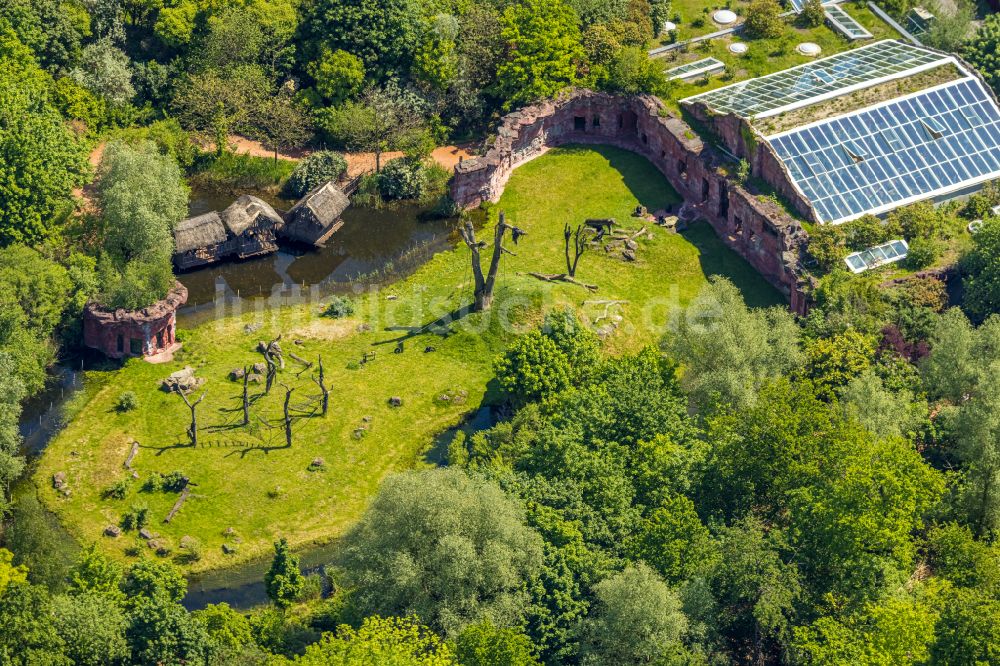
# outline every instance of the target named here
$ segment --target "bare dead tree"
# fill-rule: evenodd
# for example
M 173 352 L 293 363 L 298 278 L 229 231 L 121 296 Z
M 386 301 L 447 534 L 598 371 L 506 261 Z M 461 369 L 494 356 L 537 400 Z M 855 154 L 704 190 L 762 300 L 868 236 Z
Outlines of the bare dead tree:
M 564 227 L 565 249 L 565 256 L 567 268 L 567 273 L 569 277 L 575 277 L 578 261 L 587 249 L 587 242 L 583 235 L 584 229 L 584 225 L 578 225 L 575 232 L 572 231 L 570 226 L 567 222 Z M 574 256 L 572 260 L 570 258 L 570 247 L 571 239 L 573 242 Z
M 476 241 L 474 226 L 471 222 L 467 222 L 460 229 L 461 236 L 472 253 L 472 267 L 475 283 L 473 311 L 478 312 L 486 310 L 491 307 L 496 278 L 502 253 L 507 253 L 516 256 L 514 252 L 503 246 L 504 235 L 507 231 L 511 231 L 511 238 L 515 245 L 526 232 L 519 228 L 506 223 L 505 214 L 502 210 L 499 215 L 499 220 L 494 231 L 494 241 L 493 250 L 488 271 L 484 277 L 481 262 L 481 250 L 486 247 L 485 241 Z
M 277 373 L 277 366 L 269 354 L 265 353 L 264 355 L 265 361 L 267 365 L 266 376 L 265 394 L 269 394 L 270 391 Z
M 203 392 L 201 396 L 193 403 L 190 402 L 185 394 L 178 388 L 177 392 L 181 397 L 186 405 L 190 409 L 191 415 L 191 422 L 187 432 L 191 446 L 196 448 L 197 444 L 197 425 L 196 408 L 204 399 L 207 393 L 208 392 Z
M 285 433 L 286 437 L 286 444 L 289 449 L 292 445 L 292 418 L 290 412 L 290 402 L 293 389 L 286 385 L 282 384 L 286 391 L 283 408 Z
M 249 425 L 249 407 L 248 386 L 249 376 L 251 368 L 244 365 L 243 374 L 242 401 L 243 413 L 243 426 Z
M 325 384 L 324 368 L 321 356 L 318 356 L 318 378 L 314 378 L 314 379 L 319 387 L 322 395 L 322 407 L 321 412 L 324 417 L 327 414 L 329 401 L 329 391 Z

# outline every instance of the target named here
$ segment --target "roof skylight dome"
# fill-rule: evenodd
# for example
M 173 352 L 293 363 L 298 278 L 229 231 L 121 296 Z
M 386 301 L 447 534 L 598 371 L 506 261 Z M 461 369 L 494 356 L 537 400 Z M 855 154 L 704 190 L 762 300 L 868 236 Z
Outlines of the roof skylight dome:
M 716 11 L 713 15 L 713 21 L 720 25 L 729 25 L 735 23 L 738 17 L 733 11 L 725 9 Z
M 800 44 L 795 48 L 800 54 L 808 56 L 816 56 L 820 54 L 822 50 L 818 44 L 811 42 L 805 42 Z

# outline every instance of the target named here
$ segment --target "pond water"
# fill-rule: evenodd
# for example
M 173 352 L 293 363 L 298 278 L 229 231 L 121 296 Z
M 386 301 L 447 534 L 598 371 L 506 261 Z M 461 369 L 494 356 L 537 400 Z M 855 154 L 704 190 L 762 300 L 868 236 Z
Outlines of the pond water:
M 350 291 L 355 284 L 388 282 L 405 276 L 427 261 L 434 253 L 449 248 L 452 242 L 453 224 L 451 220 L 427 219 L 427 208 L 412 204 L 398 204 L 379 209 L 350 206 L 343 215 L 344 224 L 322 248 L 284 246 L 276 254 L 242 261 L 222 263 L 179 274 L 178 279 L 189 289 L 188 304 L 179 313 L 179 324 L 184 327 L 191 327 L 215 316 L 213 304 L 220 295 L 228 299 L 268 297 L 299 287 L 303 293 L 315 284 L 321 295 Z M 191 216 L 225 208 L 235 198 L 231 195 L 193 189 L 189 210 Z M 291 202 L 264 196 L 278 210 L 290 208 Z

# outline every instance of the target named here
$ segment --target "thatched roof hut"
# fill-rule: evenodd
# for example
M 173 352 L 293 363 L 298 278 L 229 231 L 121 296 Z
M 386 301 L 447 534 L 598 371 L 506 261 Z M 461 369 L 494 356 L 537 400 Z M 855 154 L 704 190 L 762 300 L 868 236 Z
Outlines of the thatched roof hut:
M 212 212 L 184 220 L 178 224 L 174 232 L 175 248 L 174 260 L 178 269 L 186 269 L 216 262 L 229 257 L 245 258 L 271 253 L 278 249 L 276 234 L 285 222 L 274 208 L 259 198 L 249 195 L 242 195 L 232 204 L 220 213 Z
M 282 236 L 292 241 L 316 245 L 321 245 L 343 225 L 341 217 L 350 204 L 349 198 L 334 182 L 330 181 L 306 194 L 287 214 L 287 223 L 281 231 Z
M 272 228 L 282 226 L 283 220 L 274 208 L 260 198 L 251 195 L 243 194 L 220 214 L 221 218 L 227 229 L 234 236 L 240 236 L 252 227 L 259 228 Z
M 174 230 L 175 248 L 174 261 L 179 269 L 186 269 L 211 263 L 218 260 L 222 248 L 228 239 L 227 230 L 218 213 L 214 211 L 181 221 Z

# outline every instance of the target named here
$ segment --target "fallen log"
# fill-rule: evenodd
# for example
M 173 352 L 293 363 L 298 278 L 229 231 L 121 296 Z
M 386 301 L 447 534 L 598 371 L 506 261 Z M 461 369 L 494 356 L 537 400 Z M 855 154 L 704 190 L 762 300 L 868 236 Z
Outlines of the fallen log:
M 170 511 L 164 520 L 165 523 L 169 523 L 179 511 L 190 494 L 190 485 L 185 485 L 180 495 Z
M 598 289 L 597 285 L 583 283 L 571 277 L 564 273 L 556 274 L 546 274 L 534 272 L 528 272 L 527 275 L 534 277 L 537 279 L 548 282 L 564 282 L 577 285 L 585 288 L 595 293 Z
M 139 444 L 137 441 L 133 441 L 131 449 L 124 464 L 124 468 L 129 471 L 133 471 L 131 464 L 133 461 L 139 450 Z
M 312 367 L 313 362 L 305 360 L 294 353 L 290 351 L 288 354 L 290 358 L 305 366 L 307 369 Z

